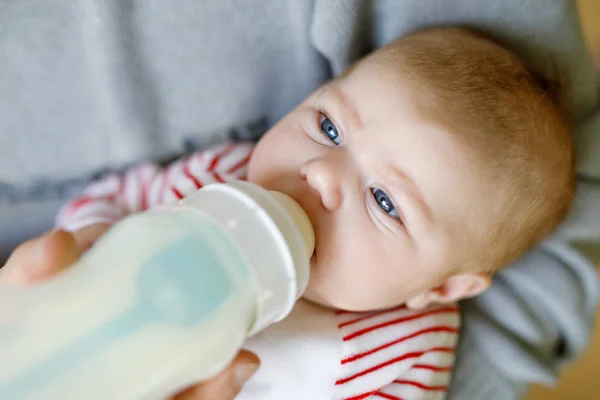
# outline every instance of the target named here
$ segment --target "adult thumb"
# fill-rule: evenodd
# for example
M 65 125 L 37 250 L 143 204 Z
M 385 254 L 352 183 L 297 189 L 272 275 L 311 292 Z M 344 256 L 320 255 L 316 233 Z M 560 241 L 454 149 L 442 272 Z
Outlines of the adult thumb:
M 11 285 L 18 285 L 36 282 L 46 279 L 56 274 L 72 264 L 79 258 L 81 252 L 72 234 L 61 230 L 56 230 L 48 233 L 42 236 L 28 241 L 19 246 L 11 255 L 2 269 L 0 269 L 0 283 Z

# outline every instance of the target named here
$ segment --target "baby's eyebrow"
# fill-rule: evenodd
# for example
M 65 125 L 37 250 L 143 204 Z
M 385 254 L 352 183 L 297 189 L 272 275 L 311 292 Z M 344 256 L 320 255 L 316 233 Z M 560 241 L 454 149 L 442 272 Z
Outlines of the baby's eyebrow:
M 343 119 L 344 121 L 348 121 L 347 125 L 348 125 L 350 129 L 357 131 L 362 129 L 362 122 L 357 109 L 348 96 L 344 94 L 342 90 L 335 86 L 335 84 L 331 84 L 326 86 L 323 93 L 324 97 L 329 98 L 331 102 Z

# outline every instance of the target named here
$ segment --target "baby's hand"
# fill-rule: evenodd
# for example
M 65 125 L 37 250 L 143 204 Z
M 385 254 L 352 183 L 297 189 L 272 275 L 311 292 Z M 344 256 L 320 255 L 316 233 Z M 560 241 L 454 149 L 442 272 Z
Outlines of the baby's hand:
M 18 285 L 36 282 L 51 277 L 74 263 L 80 256 L 87 249 L 109 228 L 109 224 L 96 224 L 84 228 L 74 233 L 57 230 L 52 231 L 40 237 L 32 239 L 22 244 L 12 253 L 4 267 L 0 269 L 0 284 Z

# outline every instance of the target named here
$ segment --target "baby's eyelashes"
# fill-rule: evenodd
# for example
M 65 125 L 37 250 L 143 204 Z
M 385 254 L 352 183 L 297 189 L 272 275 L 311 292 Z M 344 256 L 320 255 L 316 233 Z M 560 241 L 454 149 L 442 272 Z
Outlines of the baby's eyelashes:
M 371 193 L 375 201 L 378 206 L 384 213 L 397 220 L 401 222 L 401 219 L 396 208 L 391 199 L 384 191 L 378 188 L 370 188 Z
M 338 129 L 330 119 L 322 113 L 319 120 L 320 126 L 321 131 L 326 138 L 328 140 L 336 146 L 340 144 L 340 135 Z

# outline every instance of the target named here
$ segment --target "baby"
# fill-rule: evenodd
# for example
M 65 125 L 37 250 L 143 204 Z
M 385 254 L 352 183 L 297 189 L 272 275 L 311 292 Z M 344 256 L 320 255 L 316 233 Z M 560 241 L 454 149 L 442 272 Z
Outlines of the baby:
M 435 29 L 410 34 L 369 55 L 336 79 L 321 87 L 265 134 L 255 147 L 247 143 L 228 144 L 190 156 L 163 169 L 148 163 L 130 170 L 123 176 L 110 176 L 90 186 L 84 195 L 68 204 L 59 215 L 59 225 L 73 232 L 81 247 L 89 245 L 110 225 L 127 214 L 179 199 L 208 183 L 242 178 L 293 197 L 307 213 L 317 234 L 307 293 L 289 318 L 252 339 L 248 344 L 264 361 L 260 372 L 243 391 L 240 398 L 324 398 L 442 398 L 449 378 L 458 327 L 456 301 L 483 293 L 494 272 L 511 262 L 551 232 L 565 217 L 574 193 L 574 175 L 571 136 L 566 118 L 543 83 L 512 53 L 484 37 L 463 29 Z

